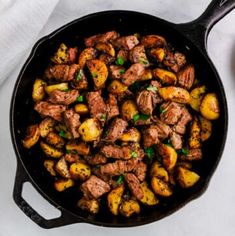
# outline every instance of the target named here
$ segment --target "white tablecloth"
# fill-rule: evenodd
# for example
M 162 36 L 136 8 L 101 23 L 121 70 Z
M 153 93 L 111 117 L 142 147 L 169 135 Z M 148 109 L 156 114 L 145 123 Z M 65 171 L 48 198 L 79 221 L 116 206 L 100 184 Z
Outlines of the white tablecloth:
M 16 165 L 16 160 L 10 138 L 9 125 L 9 112 L 10 100 L 16 78 L 23 63 L 29 54 L 31 48 L 36 40 L 69 21 L 90 13 L 111 9 L 129 9 L 149 13 L 173 22 L 186 22 L 192 20 L 201 14 L 210 1 L 206 0 L 129 0 L 120 0 L 116 1 L 106 0 L 60 0 L 30 0 L 26 1 L 16 0 L 0 0 L 0 106 L 1 110 L 0 123 L 0 148 L 1 152 L 0 179 L 1 192 L 0 197 L 0 236 L 30 235 L 71 235 L 103 235 L 107 234 L 116 235 L 169 235 L 173 236 L 188 235 L 202 236 L 207 235 L 218 236 L 222 235 L 231 236 L 235 235 L 235 226 L 234 222 L 235 216 L 235 160 L 234 156 L 235 150 L 234 142 L 235 138 L 235 111 L 234 107 L 235 101 L 235 29 L 234 25 L 235 19 L 235 11 L 228 15 L 215 26 L 209 36 L 208 47 L 209 54 L 217 69 L 222 79 L 228 100 L 229 114 L 229 128 L 227 141 L 222 159 L 211 181 L 207 191 L 198 199 L 190 203 L 174 214 L 160 221 L 140 227 L 120 229 L 99 227 L 86 224 L 77 224 L 50 230 L 44 230 L 32 222 L 13 202 L 12 194 Z M 24 197 L 43 215 L 48 218 L 59 214 L 28 184 L 24 187 Z

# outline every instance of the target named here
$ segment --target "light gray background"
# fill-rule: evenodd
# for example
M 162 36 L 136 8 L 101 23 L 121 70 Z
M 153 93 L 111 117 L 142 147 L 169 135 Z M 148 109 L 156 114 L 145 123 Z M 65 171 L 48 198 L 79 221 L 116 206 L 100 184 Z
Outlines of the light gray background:
M 124 228 L 120 229 L 99 227 L 86 224 L 76 224 L 56 229 L 46 230 L 39 227 L 23 214 L 23 212 L 13 203 L 12 195 L 16 166 L 16 161 L 10 138 L 9 125 L 9 112 L 10 100 L 14 84 L 20 69 L 30 50 L 28 50 L 22 63 L 13 71 L 8 79 L 0 88 L 0 106 L 1 110 L 0 121 L 0 148 L 1 152 L 0 159 L 0 236 L 9 236 L 22 235 L 26 236 L 49 235 L 71 235 L 103 235 L 107 234 L 116 235 L 172 235 L 193 235 L 198 236 L 211 235 L 215 236 L 220 235 L 230 236 L 235 235 L 235 159 L 234 155 L 235 149 L 235 132 L 235 112 L 234 108 L 235 100 L 235 28 L 235 11 L 233 11 L 217 24 L 211 32 L 208 41 L 208 52 L 218 71 L 222 79 L 225 89 L 228 101 L 229 113 L 229 128 L 227 140 L 223 156 L 221 161 L 213 177 L 207 190 L 203 196 L 187 205 L 182 209 L 167 218 L 151 224 L 134 228 Z M 72 0 L 68 1 L 60 1 L 48 21 L 38 38 L 49 33 L 53 30 L 70 21 L 81 16 L 98 11 L 113 9 L 127 9 L 145 12 L 175 22 L 186 22 L 194 19 L 202 13 L 210 1 L 206 0 L 120 0 L 113 1 L 109 0 L 88 0 L 84 1 L 80 0 Z M 58 216 L 58 211 L 52 207 L 27 183 L 24 189 L 24 197 L 43 215 L 48 218 L 52 216 Z

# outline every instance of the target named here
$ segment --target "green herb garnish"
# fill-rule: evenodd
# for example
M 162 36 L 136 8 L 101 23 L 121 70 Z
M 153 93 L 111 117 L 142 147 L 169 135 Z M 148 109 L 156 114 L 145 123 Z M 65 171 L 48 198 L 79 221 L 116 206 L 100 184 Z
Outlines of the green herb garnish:
M 81 95 L 77 97 L 76 101 L 79 102 L 83 102 L 84 100 L 84 99 L 83 95 Z
M 158 90 L 156 86 L 149 85 L 151 86 L 147 87 L 147 90 L 150 91 L 154 92 L 154 93 L 158 91 L 156 90 Z
M 179 154 L 184 154 L 182 155 L 187 156 L 189 152 L 187 149 L 183 148 L 182 148 L 176 152 Z
M 170 139 L 167 139 L 167 142 L 165 144 L 170 147 L 174 147 L 173 146 Z
M 107 116 L 105 115 L 107 114 L 102 114 L 100 119 L 104 121 L 105 121 Z
M 116 62 L 117 65 L 123 65 L 124 63 L 124 59 L 121 57 L 117 57 Z
M 145 114 L 141 114 L 137 113 L 139 114 L 135 114 L 133 117 L 134 122 L 138 121 L 139 119 L 143 121 L 145 121 L 149 119 L 150 117 L 150 116 Z
M 92 72 L 92 77 L 95 78 L 99 75 L 95 72 L 93 74 Z
M 139 114 L 135 114 L 133 117 L 133 121 L 135 122 L 139 120 L 140 116 Z
M 67 89 L 63 89 L 62 91 L 67 92 L 71 89 L 68 88 Z
M 160 114 L 161 113 L 165 113 L 166 112 L 165 109 L 160 106 L 159 109 Z
M 79 81 L 82 77 L 83 74 L 82 70 L 79 70 L 76 76 L 76 80 Z
M 142 114 L 140 114 L 140 119 L 144 121 L 148 120 L 150 117 L 150 115 Z
M 139 58 L 139 63 L 141 63 L 145 65 L 149 64 L 149 62 L 144 58 Z
M 152 160 L 154 155 L 155 154 L 154 149 L 153 147 L 147 147 L 149 148 L 145 148 L 145 153 L 148 158 L 148 159 Z
M 120 69 L 119 72 L 121 75 L 125 73 L 125 69 Z
M 66 154 L 70 154 L 72 152 L 70 150 L 66 150 Z
M 134 151 L 131 152 L 131 157 L 136 158 L 138 157 L 138 154 Z
M 117 185 L 119 185 L 123 183 L 124 181 L 124 175 L 122 173 L 118 178 L 116 182 Z
M 60 130 L 59 135 L 60 136 L 64 138 L 66 138 L 66 134 L 64 130 Z

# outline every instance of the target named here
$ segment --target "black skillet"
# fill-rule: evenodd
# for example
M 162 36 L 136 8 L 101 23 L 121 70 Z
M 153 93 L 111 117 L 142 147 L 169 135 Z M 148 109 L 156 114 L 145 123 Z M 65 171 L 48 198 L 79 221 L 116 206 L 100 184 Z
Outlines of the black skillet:
M 160 219 L 174 212 L 193 199 L 197 198 L 206 190 L 209 181 L 221 157 L 226 138 L 228 121 L 228 117 L 227 104 L 224 89 L 218 74 L 207 54 L 206 45 L 208 34 L 215 23 L 222 18 L 235 7 L 235 0 L 213 0 L 204 13 L 197 19 L 192 22 L 184 24 L 174 24 L 150 15 L 129 11 L 111 11 L 101 12 L 89 15 L 76 20 L 64 26 L 38 41 L 35 45 L 29 57 L 25 63 L 18 77 L 12 97 L 10 119 L 11 134 L 17 158 L 17 169 L 13 196 L 16 203 L 28 217 L 30 217 L 35 223 L 44 228 L 50 228 L 62 226 L 74 223 L 84 222 L 102 226 L 117 227 L 126 227 L 143 225 Z M 144 208 L 141 214 L 129 219 L 111 216 L 105 207 L 101 207 L 100 213 L 96 215 L 91 215 L 80 210 L 75 207 L 78 196 L 77 188 L 66 191 L 66 193 L 57 193 L 53 188 L 48 175 L 42 165 L 39 149 L 36 147 L 29 151 L 24 149 L 21 141 L 27 126 L 38 121 L 38 117 L 33 110 L 33 105 L 31 99 L 31 94 L 33 82 L 36 76 L 41 75 L 49 61 L 49 58 L 62 41 L 71 46 L 81 44 L 83 38 L 97 33 L 109 31 L 114 29 L 123 35 L 132 34 L 137 32 L 143 35 L 148 34 L 158 34 L 162 35 L 178 50 L 186 54 L 190 61 L 195 65 L 198 79 L 202 80 L 210 90 L 215 92 L 218 96 L 221 110 L 220 118 L 214 124 L 212 137 L 204 146 L 203 150 L 204 158 L 197 170 L 201 177 L 200 181 L 193 188 L 182 191 L 176 192 L 173 197 L 162 201 L 161 205 L 151 208 Z M 61 210 L 61 216 L 55 219 L 45 219 L 34 210 L 22 197 L 22 187 L 25 182 L 30 182 L 41 194 L 46 199 L 57 208 Z

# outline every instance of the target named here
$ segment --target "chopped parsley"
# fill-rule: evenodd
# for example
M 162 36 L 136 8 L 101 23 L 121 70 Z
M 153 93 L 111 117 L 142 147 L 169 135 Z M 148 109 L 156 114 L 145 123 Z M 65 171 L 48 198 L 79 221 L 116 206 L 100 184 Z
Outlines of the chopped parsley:
M 145 121 L 149 119 L 150 117 L 150 115 L 142 114 L 141 113 L 140 118 L 141 120 Z
M 66 154 L 70 154 L 71 152 L 71 150 L 66 150 Z
M 145 148 L 145 153 L 149 160 L 152 160 L 154 155 L 155 154 L 154 149 L 153 147 L 147 147 L 149 148 Z
M 79 102 L 83 102 L 84 100 L 84 99 L 83 95 L 81 95 L 77 97 L 76 101 Z
M 94 78 L 98 77 L 98 75 L 95 71 L 94 73 L 93 71 L 92 76 Z
M 138 154 L 134 151 L 131 152 L 131 157 L 136 158 L 138 157 Z
M 136 114 L 133 116 L 133 121 L 135 122 L 139 120 L 145 121 L 149 119 L 151 117 L 149 115 L 143 114 L 138 114 L 140 113 Z
M 117 57 L 116 64 L 119 65 L 123 65 L 124 63 L 124 59 L 121 57 Z
M 64 130 L 60 130 L 59 135 L 60 136 L 64 138 L 66 138 L 66 134 Z
M 65 89 L 64 89 L 61 91 L 67 92 L 71 89 L 67 88 Z
M 187 156 L 189 152 L 187 149 L 183 148 L 182 148 L 176 152 L 179 154 L 184 154 L 182 155 Z
M 79 81 L 82 77 L 83 73 L 82 70 L 79 70 L 79 71 L 76 76 L 76 80 Z
M 150 63 L 144 58 L 139 58 L 139 63 L 141 63 L 145 65 L 148 65 Z
M 161 113 L 165 113 L 166 112 L 165 109 L 160 106 L 159 109 L 160 114 Z
M 122 173 L 118 178 L 116 182 L 117 185 L 119 185 L 123 183 L 124 181 L 124 175 Z
M 147 90 L 150 91 L 154 92 L 154 93 L 158 91 L 156 90 L 158 90 L 156 86 L 149 85 L 151 86 L 147 87 Z
M 135 114 L 133 117 L 133 121 L 135 122 L 139 120 L 140 116 L 139 114 Z
M 103 121 L 105 121 L 107 116 L 105 115 L 107 114 L 102 114 L 100 119 Z
M 125 69 L 120 69 L 119 72 L 121 75 L 125 73 Z
M 165 144 L 170 147 L 174 147 L 173 146 L 170 139 L 167 139 L 166 143 Z

